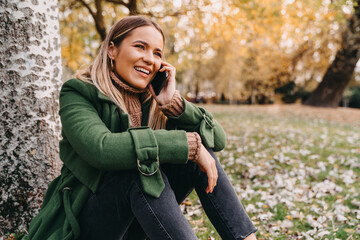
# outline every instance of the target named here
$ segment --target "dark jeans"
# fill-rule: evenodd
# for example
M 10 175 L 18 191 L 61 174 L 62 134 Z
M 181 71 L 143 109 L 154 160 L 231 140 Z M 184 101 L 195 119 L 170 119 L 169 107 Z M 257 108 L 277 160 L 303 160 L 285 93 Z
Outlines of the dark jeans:
M 256 230 L 243 208 L 224 171 L 212 151 L 208 150 L 215 159 L 218 172 L 218 179 L 217 184 L 212 193 L 206 195 L 207 179 L 206 174 L 200 171 L 199 167 L 191 161 L 184 165 L 165 164 L 161 166 L 165 188 L 160 197 L 156 198 L 149 196 L 142 191 L 138 170 L 106 173 L 96 194 L 92 194 L 80 214 L 79 220 L 81 231 L 81 239 L 105 239 L 110 240 L 121 239 L 136 240 L 145 239 L 146 235 L 153 240 L 171 239 L 186 240 L 198 239 L 178 206 L 194 188 L 208 217 L 218 232 L 222 239 L 243 239 Z

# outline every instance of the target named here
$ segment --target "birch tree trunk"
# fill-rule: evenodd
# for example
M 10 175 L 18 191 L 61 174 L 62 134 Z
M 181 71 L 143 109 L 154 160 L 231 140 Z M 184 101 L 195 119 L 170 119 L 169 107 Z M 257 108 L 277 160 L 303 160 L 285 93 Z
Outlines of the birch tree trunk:
M 0 0 L 0 117 L 0 189 L 1 193 L 0 206 L 0 237 L 7 232 L 26 227 L 35 214 L 39 211 L 47 185 L 59 173 L 60 163 L 58 156 L 58 144 L 60 128 L 58 114 L 58 93 L 61 82 L 61 58 L 57 0 L 30 1 L 12 0 Z

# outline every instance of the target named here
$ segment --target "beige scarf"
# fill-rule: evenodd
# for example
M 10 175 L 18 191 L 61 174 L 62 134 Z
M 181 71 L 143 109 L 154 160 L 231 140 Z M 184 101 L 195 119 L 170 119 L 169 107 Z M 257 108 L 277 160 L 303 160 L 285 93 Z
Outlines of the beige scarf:
M 141 100 L 144 100 L 142 99 L 148 95 L 144 94 L 150 90 L 146 89 L 137 89 L 128 85 L 121 80 L 119 78 L 115 73 L 111 71 L 110 74 L 111 79 L 114 81 L 115 85 L 122 95 L 125 102 L 126 108 L 129 114 L 130 120 L 131 118 L 132 127 L 137 127 L 141 126 L 142 113 L 141 110 Z

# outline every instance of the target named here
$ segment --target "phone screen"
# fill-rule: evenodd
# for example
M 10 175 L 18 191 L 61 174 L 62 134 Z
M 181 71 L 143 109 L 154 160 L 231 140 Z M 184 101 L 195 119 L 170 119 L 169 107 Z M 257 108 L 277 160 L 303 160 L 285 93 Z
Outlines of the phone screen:
M 158 96 L 160 92 L 164 85 L 167 78 L 167 73 L 166 71 L 162 72 L 158 71 L 155 76 L 151 83 L 152 86 L 157 97 L 157 94 Z M 162 67 L 161 65 L 160 70 Z

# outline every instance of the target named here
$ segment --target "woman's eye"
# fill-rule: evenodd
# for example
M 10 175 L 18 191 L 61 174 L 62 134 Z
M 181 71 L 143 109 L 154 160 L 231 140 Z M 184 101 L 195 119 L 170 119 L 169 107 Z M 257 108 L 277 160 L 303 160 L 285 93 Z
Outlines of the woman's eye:
M 141 49 L 145 49 L 146 48 L 142 45 L 136 45 L 134 46 Z
M 161 59 L 162 55 L 162 54 L 158 52 L 155 52 L 155 55 L 159 56 Z

